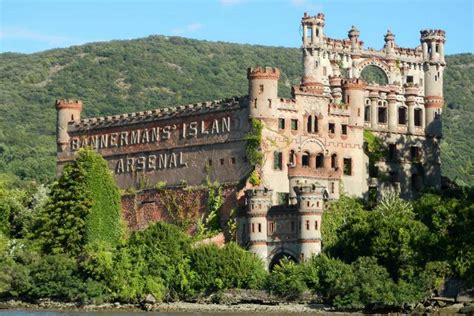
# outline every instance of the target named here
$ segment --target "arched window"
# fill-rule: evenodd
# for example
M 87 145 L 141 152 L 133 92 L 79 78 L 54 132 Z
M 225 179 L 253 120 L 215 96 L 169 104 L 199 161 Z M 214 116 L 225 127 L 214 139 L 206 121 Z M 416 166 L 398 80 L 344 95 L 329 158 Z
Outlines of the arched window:
M 414 125 L 418 127 L 421 127 L 422 125 L 422 109 L 418 108 L 414 110 Z
M 319 153 L 318 155 L 317 153 L 316 160 L 316 168 L 324 168 L 324 157 L 323 153 Z
M 364 121 L 366 122 L 370 122 L 370 106 L 365 106 L 364 111 Z
M 318 119 L 316 115 L 314 115 L 314 121 L 313 130 L 316 134 L 318 131 Z
M 312 115 L 308 116 L 307 121 L 307 132 L 310 133 L 312 132 L 312 116 L 310 116 Z
M 331 168 L 333 169 L 337 169 L 338 165 L 337 160 L 337 154 L 335 153 L 331 155 Z
M 398 124 L 402 125 L 406 125 L 407 123 L 407 108 L 402 106 L 403 107 L 399 107 L 398 112 Z
M 360 74 L 360 78 L 369 83 L 376 83 L 380 85 L 387 85 L 388 83 L 388 78 L 384 70 L 383 70 L 377 66 L 373 65 L 368 65 L 362 70 Z
M 304 152 L 302 156 L 302 166 L 304 167 L 308 167 L 309 165 L 310 156 L 308 152 Z

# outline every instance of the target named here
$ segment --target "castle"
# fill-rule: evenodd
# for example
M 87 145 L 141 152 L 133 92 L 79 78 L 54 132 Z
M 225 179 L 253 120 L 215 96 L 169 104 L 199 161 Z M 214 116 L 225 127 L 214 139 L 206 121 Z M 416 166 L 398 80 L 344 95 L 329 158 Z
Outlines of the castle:
M 395 192 L 407 199 L 414 198 L 425 187 L 439 188 L 441 180 L 440 162 L 441 116 L 443 105 L 443 71 L 446 65 L 444 57 L 445 32 L 441 30 L 422 30 L 420 39 L 421 45 L 413 49 L 397 47 L 394 34 L 389 31 L 384 35 L 385 44 L 381 50 L 365 49 L 355 26 L 349 30 L 347 39 L 339 40 L 324 36 L 325 17 L 322 13 L 312 16 L 305 13 L 301 22 L 303 31 L 302 46 L 304 71 L 301 83 L 292 88 L 292 97 L 288 99 L 278 97 L 279 68 L 248 68 L 249 96 L 114 116 L 80 119 L 82 105 L 80 101 L 60 100 L 56 101 L 57 115 L 58 173 L 80 147 L 90 146 L 101 153 L 108 162 L 120 187 L 127 188 L 145 177 L 152 185 L 164 180 L 170 185 L 185 182 L 188 186 L 200 185 L 210 177 L 233 188 L 226 197 L 239 211 L 237 219 L 237 241 L 271 265 L 284 255 L 303 260 L 321 252 L 321 221 L 326 201 L 337 199 L 342 193 L 363 198 L 380 197 L 386 192 Z M 260 149 L 264 157 L 256 166 L 248 158 L 248 134 L 256 119 L 262 124 Z M 146 217 L 159 198 L 147 195 L 133 212 L 136 218 Z M 375 67 L 379 74 L 377 82 L 363 81 L 364 72 Z M 370 139 L 380 142 L 372 155 Z M 251 174 L 258 177 L 258 186 L 247 180 Z

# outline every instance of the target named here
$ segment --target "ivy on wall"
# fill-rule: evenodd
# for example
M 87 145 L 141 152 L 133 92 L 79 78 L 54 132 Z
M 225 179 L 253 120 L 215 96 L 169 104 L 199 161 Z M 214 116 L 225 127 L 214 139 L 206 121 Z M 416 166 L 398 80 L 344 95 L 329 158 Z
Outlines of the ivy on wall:
M 258 166 L 262 164 L 263 160 L 263 154 L 261 151 L 262 134 L 263 126 L 262 122 L 252 117 L 251 122 L 251 128 L 249 132 L 245 135 L 246 145 L 246 152 L 249 163 L 254 166 Z

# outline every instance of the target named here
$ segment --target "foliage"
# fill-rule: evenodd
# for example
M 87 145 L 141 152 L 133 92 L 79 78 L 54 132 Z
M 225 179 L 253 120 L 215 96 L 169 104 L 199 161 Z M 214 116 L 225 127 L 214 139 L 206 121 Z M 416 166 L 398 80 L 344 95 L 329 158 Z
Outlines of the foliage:
M 43 251 L 48 254 L 57 254 L 62 253 L 79 254 L 88 243 L 101 242 L 109 243 L 111 247 L 117 244 L 122 234 L 120 197 L 115 183 L 105 161 L 99 154 L 87 149 L 79 150 L 77 158 L 74 162 L 66 166 L 58 180 L 52 187 L 50 201 L 39 214 L 33 228 L 33 236 L 41 246 Z
M 364 130 L 364 144 L 365 142 L 364 150 L 366 154 L 369 158 L 369 175 L 372 177 L 378 177 L 378 169 L 376 165 L 385 155 L 385 149 L 383 144 L 381 140 L 370 131 L 368 130 Z
M 250 175 L 249 178 L 249 183 L 253 185 L 254 186 L 260 186 L 262 181 L 260 176 L 257 170 L 253 170 Z
M 376 83 L 380 85 L 386 85 L 388 84 L 388 80 L 387 76 L 383 70 L 378 67 L 373 65 L 370 65 L 365 67 L 362 71 L 360 75 L 361 79 L 362 79 L 368 83 Z
M 273 271 L 269 274 L 267 282 L 267 290 L 271 293 L 288 300 L 293 300 L 299 298 L 307 288 L 305 281 L 305 272 L 303 264 L 296 264 L 294 261 L 284 258 L 279 264 L 275 265 Z
M 246 155 L 248 160 L 251 165 L 256 166 L 260 166 L 263 161 L 263 154 L 261 150 L 262 136 L 263 124 L 259 119 L 252 118 L 250 131 L 245 135 L 246 145 Z
M 193 286 L 198 292 L 209 292 L 232 288 L 237 288 L 256 289 L 261 287 L 266 276 L 263 264 L 260 260 L 234 243 L 228 243 L 221 249 L 214 245 L 206 245 L 197 247 L 192 250 L 190 258 L 191 266 L 196 275 L 195 282 Z
M 169 188 L 158 189 L 160 196 L 160 201 L 165 209 L 173 224 L 179 226 L 183 230 L 187 230 L 190 226 L 192 224 L 197 222 L 199 213 L 199 202 L 197 192 L 192 193 L 193 188 L 183 189 L 188 191 L 187 194 L 182 194 L 178 190 Z

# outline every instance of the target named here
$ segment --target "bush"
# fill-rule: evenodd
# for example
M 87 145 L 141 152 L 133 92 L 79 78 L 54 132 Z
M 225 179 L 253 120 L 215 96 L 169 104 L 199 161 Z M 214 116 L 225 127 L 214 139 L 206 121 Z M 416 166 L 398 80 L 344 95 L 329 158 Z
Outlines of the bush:
M 284 258 L 279 264 L 275 265 L 274 269 L 269 275 L 267 281 L 267 290 L 271 293 L 287 300 L 294 300 L 299 298 L 307 288 L 303 266 L 303 264 L 298 264 L 293 261 Z

